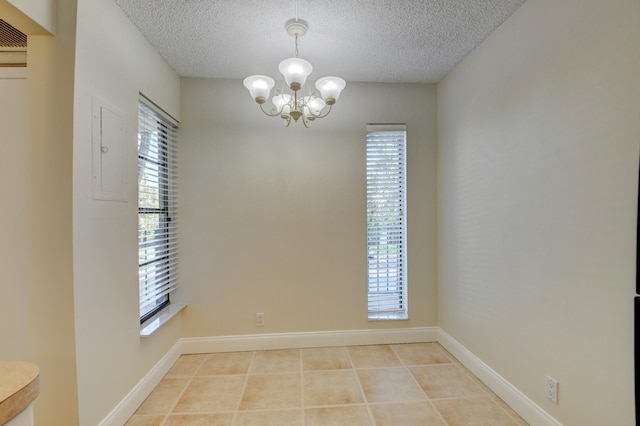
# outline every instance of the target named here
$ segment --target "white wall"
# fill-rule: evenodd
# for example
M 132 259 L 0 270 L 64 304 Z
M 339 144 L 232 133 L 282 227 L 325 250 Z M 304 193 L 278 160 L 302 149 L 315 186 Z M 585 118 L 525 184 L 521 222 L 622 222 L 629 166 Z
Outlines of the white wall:
M 56 32 L 56 16 L 57 12 L 56 7 L 56 0 L 2 0 L 11 4 L 43 30 L 54 35 Z M 34 26 L 33 30 L 38 31 Z
M 357 330 L 375 328 L 436 326 L 436 162 L 436 94 L 434 85 L 348 84 L 330 116 L 314 123 L 312 129 L 305 129 L 300 122 L 284 129 L 281 120 L 264 116 L 239 80 L 183 79 L 181 86 L 182 124 L 180 136 L 181 206 L 180 220 L 181 242 L 181 281 L 188 306 L 183 315 L 183 336 L 191 337 L 306 331 Z M 368 322 L 366 295 L 366 232 L 365 127 L 368 122 L 406 122 L 408 131 L 408 266 L 410 320 L 402 322 Z M 255 312 L 265 312 L 266 326 L 260 329 L 255 326 Z
M 73 171 L 73 224 L 75 321 L 80 424 L 95 425 L 120 401 L 175 343 L 180 336 L 180 320 L 179 316 L 149 338 L 141 339 L 139 333 L 137 246 L 137 109 L 139 92 L 144 93 L 175 117 L 179 118 L 179 78 L 148 43 L 112 0 L 79 0 L 78 13 L 75 89 Z M 92 99 L 94 95 L 122 110 L 124 114 L 125 146 L 123 163 L 126 177 L 125 202 L 94 200 L 92 193 Z
M 636 212 L 640 115 L 640 3 L 635 0 L 600 1 L 596 0 L 529 0 L 438 85 L 439 179 L 439 323 L 442 328 L 565 425 L 634 425 L 632 297 L 634 293 Z M 544 378 L 547 373 L 560 382 L 558 406 L 544 399 Z

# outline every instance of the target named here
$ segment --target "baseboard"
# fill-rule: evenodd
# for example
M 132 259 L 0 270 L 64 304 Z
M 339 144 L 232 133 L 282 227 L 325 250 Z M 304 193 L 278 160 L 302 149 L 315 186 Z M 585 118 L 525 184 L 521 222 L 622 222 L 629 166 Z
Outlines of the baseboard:
M 436 342 L 438 327 L 416 327 L 410 328 L 363 330 L 330 331 L 314 332 L 284 333 L 189 338 L 182 338 L 181 352 L 184 354 L 227 352 L 278 349 L 288 349 L 314 347 L 407 343 L 424 342 Z
M 460 343 L 444 331 L 438 328 L 438 336 L 437 341 L 503 400 L 527 422 L 533 426 L 563 426 L 559 422 L 509 382 L 467 349 Z
M 142 379 L 104 419 L 99 424 L 99 426 L 109 426 L 124 425 L 142 403 L 148 396 L 166 374 L 181 355 L 181 343 L 179 339 L 174 345 Z

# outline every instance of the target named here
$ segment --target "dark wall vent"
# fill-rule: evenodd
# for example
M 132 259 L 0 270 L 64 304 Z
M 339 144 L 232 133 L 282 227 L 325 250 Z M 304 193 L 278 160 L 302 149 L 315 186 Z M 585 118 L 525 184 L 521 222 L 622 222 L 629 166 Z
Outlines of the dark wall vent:
M 27 51 L 27 36 L 23 33 L 0 18 L 0 67 L 22 67 L 26 66 L 27 58 L 26 49 Z
M 6 22 L 0 18 L 0 47 L 27 48 L 27 36 L 23 33 L 12 26 Z

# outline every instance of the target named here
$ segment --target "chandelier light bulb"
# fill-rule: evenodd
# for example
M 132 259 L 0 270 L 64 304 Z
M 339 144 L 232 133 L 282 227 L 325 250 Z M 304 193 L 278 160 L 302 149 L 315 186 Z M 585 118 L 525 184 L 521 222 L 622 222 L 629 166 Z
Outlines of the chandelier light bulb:
M 248 77 L 244 79 L 243 83 L 245 87 L 249 90 L 250 94 L 255 101 L 260 104 L 264 103 L 270 95 L 271 89 L 275 86 L 275 81 L 271 78 L 267 76 L 259 75 L 254 75 Z
M 283 76 L 288 87 L 295 91 L 299 90 L 305 83 L 307 78 L 311 73 L 313 69 L 312 65 L 307 60 L 295 57 L 283 60 L 279 65 L 278 69 Z
M 280 113 L 281 118 L 286 119 L 290 114 L 291 109 L 290 105 L 291 99 L 291 95 L 285 94 L 279 94 L 272 97 L 272 102 L 276 108 Z
M 320 91 L 321 95 L 325 102 L 329 105 L 333 105 L 337 100 L 341 92 L 346 86 L 346 82 L 342 78 L 333 76 L 329 76 L 317 80 L 315 86 Z
M 305 109 L 304 113 L 309 119 L 313 119 L 321 114 L 321 111 L 325 108 L 326 104 L 323 100 L 317 97 L 308 96 L 303 98 L 303 104 L 305 105 Z

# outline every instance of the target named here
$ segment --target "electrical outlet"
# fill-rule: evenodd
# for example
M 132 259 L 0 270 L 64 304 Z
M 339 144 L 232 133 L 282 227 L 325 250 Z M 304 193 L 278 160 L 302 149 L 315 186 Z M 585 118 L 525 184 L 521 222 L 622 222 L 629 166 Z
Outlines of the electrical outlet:
M 259 312 L 257 313 L 256 314 L 256 326 L 261 327 L 263 327 L 265 324 L 265 319 L 264 314 L 263 312 Z
M 545 376 L 545 385 L 546 397 L 550 400 L 556 404 L 558 404 L 558 381 L 554 379 L 549 376 Z

